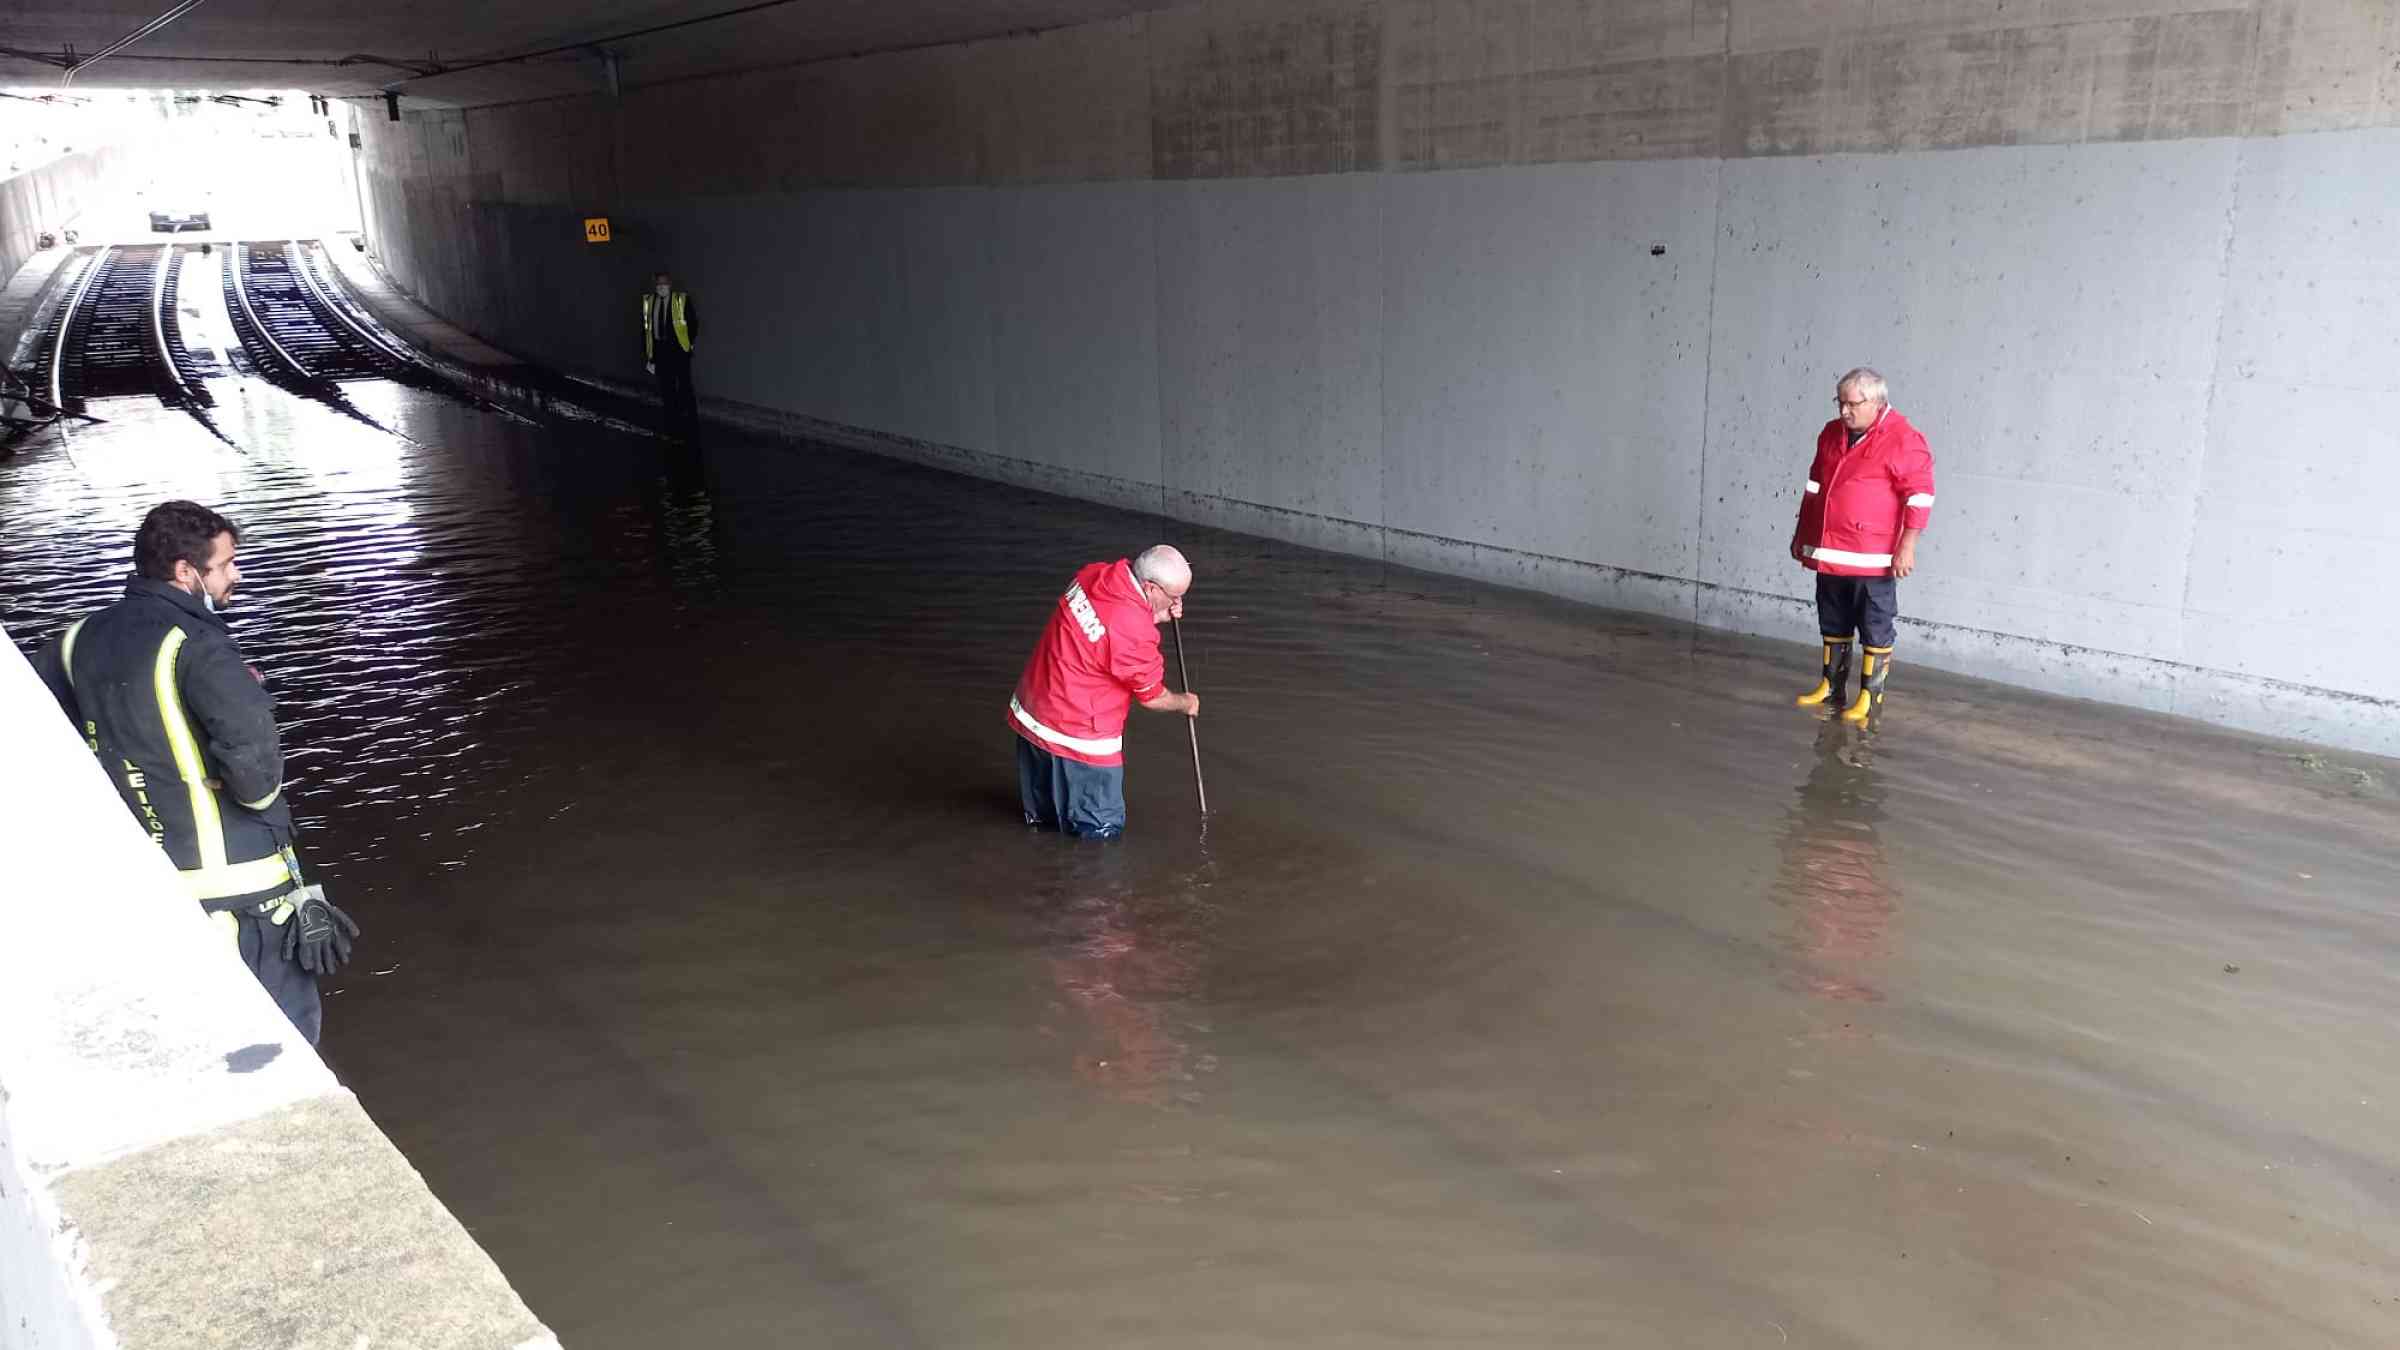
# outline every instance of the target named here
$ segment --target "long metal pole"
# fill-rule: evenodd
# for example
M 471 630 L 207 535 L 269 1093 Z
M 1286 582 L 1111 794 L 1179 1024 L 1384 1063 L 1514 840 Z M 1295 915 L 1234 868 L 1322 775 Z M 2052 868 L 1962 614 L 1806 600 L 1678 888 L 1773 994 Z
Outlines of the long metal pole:
M 1204 817 L 1208 812 L 1204 780 L 1202 775 L 1197 740 L 1196 719 L 1187 717 L 1187 730 L 1190 734 L 1190 740 L 1195 773 L 1195 781 L 1200 812 Z M 1180 617 L 1171 620 L 1179 669 L 1186 694 L 1191 693 L 1191 684 L 1180 632 Z

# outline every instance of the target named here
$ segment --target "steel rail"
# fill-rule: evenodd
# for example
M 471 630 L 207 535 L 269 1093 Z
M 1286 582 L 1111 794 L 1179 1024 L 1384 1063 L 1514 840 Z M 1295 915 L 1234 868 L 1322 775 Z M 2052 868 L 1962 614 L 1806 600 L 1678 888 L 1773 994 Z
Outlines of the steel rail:
M 192 391 L 175 361 L 172 348 L 168 345 L 165 328 L 165 290 L 170 271 L 180 256 L 177 247 L 170 243 L 161 246 L 161 257 L 152 282 L 151 307 L 151 328 L 157 356 L 169 375 L 181 399 L 187 403 L 193 402 Z
M 52 352 L 50 383 L 52 405 L 63 411 L 65 407 L 63 392 L 63 373 L 64 359 L 70 343 L 71 329 L 76 315 L 116 246 L 111 245 L 102 247 L 93 257 L 61 316 L 58 337 Z
M 335 303 L 320 283 L 299 240 L 290 240 L 285 244 L 285 258 L 288 269 L 299 276 L 304 287 L 317 300 L 320 307 L 330 312 L 363 341 L 404 368 L 417 364 L 414 358 L 395 349 L 360 324 L 341 306 Z
M 246 281 L 248 245 L 237 243 L 233 246 L 234 256 L 233 278 L 236 296 L 251 325 L 276 356 L 303 380 L 321 384 L 330 382 L 311 372 L 280 343 L 259 316 L 249 297 Z

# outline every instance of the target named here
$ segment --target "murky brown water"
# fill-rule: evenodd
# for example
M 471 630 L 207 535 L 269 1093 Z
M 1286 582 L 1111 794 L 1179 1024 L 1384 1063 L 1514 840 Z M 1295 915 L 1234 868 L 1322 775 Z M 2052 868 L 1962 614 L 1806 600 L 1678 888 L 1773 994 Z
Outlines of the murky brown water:
M 847 454 L 736 446 L 688 456 L 596 431 L 565 440 L 425 393 L 362 385 L 356 401 L 397 436 L 261 388 L 218 409 L 233 450 L 178 413 L 141 413 L 0 463 L 0 619 L 24 642 L 113 595 L 140 512 L 170 494 L 216 502 L 247 525 L 241 638 L 280 692 L 311 858 L 370 939 L 327 1003 L 328 1058 L 568 1345 L 1167 1346 L 2364 1346 L 2400 1343 L 2400 972 L 2393 769 L 1898 668 L 1887 726 L 1866 736 L 1792 710 L 1814 649 L 1748 642 L 1143 519 Z M 1136 719 L 1126 842 L 1080 847 L 1018 826 L 1004 700 L 1042 614 L 1074 566 L 1168 536 L 1201 568 L 1187 629 L 1215 816 L 1199 828 L 1180 721 Z

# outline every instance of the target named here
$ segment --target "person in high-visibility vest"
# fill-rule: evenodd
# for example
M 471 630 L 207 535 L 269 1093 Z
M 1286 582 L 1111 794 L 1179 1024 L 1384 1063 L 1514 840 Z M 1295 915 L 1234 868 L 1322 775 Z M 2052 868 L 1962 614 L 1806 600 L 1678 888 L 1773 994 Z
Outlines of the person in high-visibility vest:
M 296 1027 L 313 1045 L 322 1026 L 317 979 L 347 961 L 358 926 L 300 876 L 273 699 L 256 669 L 245 663 L 223 616 L 242 577 L 235 556 L 240 531 L 217 512 L 186 500 L 154 507 L 135 534 L 135 572 L 118 601 L 72 624 L 32 662 L 137 821 L 177 867 L 186 894 L 226 929 L 229 942 Z
M 671 435 L 689 435 L 698 430 L 698 414 L 691 372 L 691 357 L 698 333 L 696 311 L 688 293 L 674 288 L 668 272 L 661 270 L 654 275 L 652 288 L 642 296 L 642 325 L 645 366 L 658 380 L 664 428 Z

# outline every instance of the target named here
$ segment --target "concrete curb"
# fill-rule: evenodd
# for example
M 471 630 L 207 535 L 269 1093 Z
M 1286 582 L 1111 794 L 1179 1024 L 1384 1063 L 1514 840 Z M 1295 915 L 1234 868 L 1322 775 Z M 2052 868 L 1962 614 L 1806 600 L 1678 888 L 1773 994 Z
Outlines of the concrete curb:
M 0 645 L 0 737 L 11 747 L 11 772 L 0 776 L 0 816 L 42 847 L 19 849 L 10 864 L 11 934 L 0 953 L 0 1235 L 0 1343 L 29 1350 L 167 1350 L 206 1344 L 348 1350 L 367 1343 L 444 1350 L 517 1350 L 558 1345 L 495 1266 L 283 1017 L 217 928 L 188 897 L 167 858 L 138 827 L 12 641 Z

